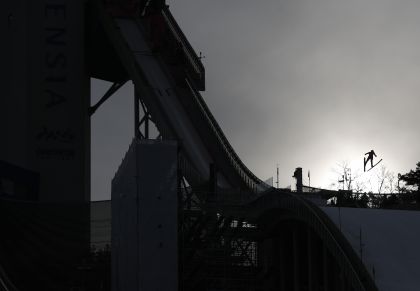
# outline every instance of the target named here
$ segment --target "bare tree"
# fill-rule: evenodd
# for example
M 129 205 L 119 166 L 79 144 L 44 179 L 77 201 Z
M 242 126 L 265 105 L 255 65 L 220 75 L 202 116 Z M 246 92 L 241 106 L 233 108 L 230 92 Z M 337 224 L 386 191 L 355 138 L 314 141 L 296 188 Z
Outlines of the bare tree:
M 388 170 L 387 183 L 388 181 L 386 189 L 388 193 L 397 193 L 398 191 L 398 179 L 394 172 Z
M 382 166 L 376 171 L 377 185 L 377 194 L 381 194 L 385 192 L 390 193 L 394 193 L 397 187 L 396 184 L 397 180 L 395 174 L 391 171 L 384 165 L 380 165 Z
M 349 165 L 349 162 L 344 160 L 336 164 L 336 167 L 331 170 L 338 175 L 338 179 L 337 181 L 339 188 L 341 183 L 342 184 L 343 190 L 351 190 L 352 188 L 352 182 L 351 169 Z
M 382 189 L 386 179 L 387 170 L 385 166 L 383 165 L 382 164 L 379 170 L 380 171 L 377 171 L 376 175 L 378 183 L 378 188 L 377 193 L 380 194 L 382 193 Z
M 360 176 L 356 176 L 353 181 L 353 191 L 356 193 L 362 193 L 367 192 L 367 189 L 366 182 L 361 179 Z
M 366 192 L 366 183 L 362 179 L 362 173 L 360 169 L 352 169 L 349 162 L 344 160 L 336 164 L 336 167 L 331 170 L 338 175 L 337 183 L 332 183 L 331 186 L 337 186 L 337 188 L 341 189 L 354 191 L 355 193 L 359 193 Z

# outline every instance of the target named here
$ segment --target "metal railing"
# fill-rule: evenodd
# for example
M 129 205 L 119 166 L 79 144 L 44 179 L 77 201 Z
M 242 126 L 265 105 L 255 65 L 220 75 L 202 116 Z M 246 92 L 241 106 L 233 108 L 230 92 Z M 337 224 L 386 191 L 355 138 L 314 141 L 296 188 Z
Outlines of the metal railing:
M 203 98 L 196 88 L 191 84 L 191 80 L 186 79 L 189 88 L 194 98 L 194 101 L 201 112 L 208 126 L 216 137 L 227 156 L 230 163 L 248 187 L 253 191 L 257 191 L 257 185 L 265 185 L 264 182 L 254 175 L 244 164 L 233 149 L 216 120 L 207 106 Z M 167 6 L 162 12 L 169 29 L 176 40 L 181 44 L 189 62 L 198 78 L 202 83 L 204 88 L 204 79 L 205 69 L 200 59 L 197 55 L 174 18 Z M 269 187 L 263 187 L 265 191 Z
M 193 79 L 195 79 L 200 90 L 204 90 L 205 84 L 205 69 L 202 63 L 200 58 L 199 58 L 181 29 L 171 13 L 168 7 L 166 7 L 161 11 L 167 25 L 168 29 L 172 36 L 182 47 L 185 56 L 188 61 L 188 63 L 191 68 L 193 75 Z
M 221 129 L 216 120 L 207 106 L 203 98 L 199 92 L 193 87 L 189 80 L 186 81 L 194 99 L 192 100 L 199 109 L 205 121 L 212 132 L 217 139 L 220 145 L 228 158 L 229 162 L 238 173 L 241 178 L 251 191 L 256 192 L 260 192 L 266 190 L 271 187 L 267 185 L 250 171 L 245 165 L 236 153 Z
M 193 106 L 199 110 L 201 117 L 211 131 L 210 134 L 216 137 L 223 151 L 226 155 L 228 162 L 238 174 L 251 191 L 256 192 L 262 192 L 270 187 L 257 177 L 245 166 L 228 141 L 220 127 L 208 108 L 202 97 L 196 88 L 197 82 L 195 82 L 193 76 L 188 76 L 192 78 L 187 78 L 187 84 L 191 93 L 192 99 Z M 126 64 L 129 75 L 136 76 L 135 82 L 144 85 L 137 88 L 142 92 L 146 102 L 146 106 L 153 112 L 158 112 L 161 114 L 165 111 L 158 105 L 153 103 L 153 101 L 145 97 L 150 95 L 149 89 L 145 83 L 144 77 L 137 74 L 142 71 L 138 64 L 132 56 L 128 55 L 123 51 L 129 49 L 125 41 L 118 33 L 115 26 L 109 18 L 100 1 L 94 0 L 96 6 L 95 9 L 99 14 L 106 30 L 108 30 L 112 37 L 118 45 L 117 49 L 121 55 L 125 57 L 122 61 Z M 170 12 L 166 7 L 162 12 L 166 22 L 172 34 L 182 45 L 184 52 L 196 75 L 204 82 L 204 77 L 205 71 L 200 59 L 196 54 Z M 159 131 L 165 127 L 157 122 Z M 172 128 L 167 131 L 175 132 Z M 171 127 L 169 123 L 166 127 Z M 165 136 L 164 132 L 162 135 Z

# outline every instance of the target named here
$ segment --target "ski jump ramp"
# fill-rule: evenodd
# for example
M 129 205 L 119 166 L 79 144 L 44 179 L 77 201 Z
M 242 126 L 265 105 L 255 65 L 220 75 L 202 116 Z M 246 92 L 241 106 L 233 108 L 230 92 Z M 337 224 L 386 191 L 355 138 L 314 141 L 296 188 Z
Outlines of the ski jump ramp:
M 203 65 L 167 8 L 161 12 L 169 32 L 180 47 L 185 63 L 181 82 L 161 56 L 152 50 L 145 26 L 140 19 L 129 17 L 112 17 L 101 0 L 90 0 L 89 4 L 92 14 L 91 29 L 99 28 L 104 33 L 105 43 L 115 55 L 96 65 L 108 73 L 122 69 L 118 79 L 103 79 L 113 82 L 116 88 L 128 80 L 133 82 L 136 94 L 147 109 L 163 139 L 176 141 L 179 148 L 175 151 L 179 160 L 174 159 L 183 177 L 189 182 L 183 190 L 194 191 L 207 183 L 213 176 L 216 190 L 200 201 L 202 209 L 181 209 L 184 217 L 190 220 L 181 227 L 190 227 L 183 234 L 182 243 L 191 244 L 182 264 L 189 259 L 181 275 L 185 290 L 285 290 L 364 291 L 419 290 L 420 283 L 419 252 L 420 235 L 418 231 L 420 224 L 420 212 L 338 208 L 321 208 L 301 196 L 279 191 L 267 185 L 249 170 L 233 149 L 199 92 L 204 89 L 204 69 Z M 7 276 L 7 270 L 0 261 L 0 290 L 17 290 Z M 12 262 L 28 271 L 32 267 L 27 261 Z M 10 208 L 7 201 L 1 201 L 6 210 Z M 37 270 L 41 274 L 48 276 L 47 272 Z
M 160 57 L 152 52 L 143 27 L 137 19 L 109 17 L 97 0 L 97 8 L 100 20 L 108 36 L 135 86 L 136 90 L 150 111 L 159 130 L 166 138 L 179 140 L 181 151 L 192 171 L 185 171 L 187 178 L 193 183 L 209 177 L 209 165 L 213 164 L 217 166 L 217 179 L 218 187 L 228 189 L 246 189 L 255 194 L 255 199 L 259 199 L 268 191 L 275 201 L 278 194 L 273 194 L 274 190 L 257 177 L 244 165 L 231 146 L 198 91 L 197 87 L 191 79 L 185 78 L 185 88 L 179 88 L 173 77 Z M 340 244 L 340 239 L 331 236 L 331 232 L 337 237 L 345 237 L 353 248 L 353 254 L 349 254 L 350 250 L 339 246 L 342 256 L 353 256 L 351 261 L 359 254 L 358 244 L 361 240 L 357 236 L 361 228 L 362 240 L 361 249 L 364 253 L 360 259 L 367 271 L 357 271 L 362 265 L 353 265 L 352 270 L 357 278 L 355 285 L 361 290 L 377 290 L 369 280 L 373 279 L 380 290 L 415 290 L 396 288 L 403 286 L 407 287 L 420 277 L 419 268 L 414 268 L 419 260 L 418 256 L 410 257 L 408 250 L 415 250 L 420 236 L 414 232 L 418 225 L 413 221 L 420 221 L 418 214 L 402 212 L 394 215 L 394 212 L 356 209 L 342 209 L 340 224 L 337 224 L 337 208 L 322 208 L 327 215 L 321 219 L 321 212 L 310 218 L 323 220 L 322 226 L 327 228 L 333 244 Z M 290 195 L 287 198 L 299 207 L 290 207 L 290 211 L 297 211 L 294 215 L 304 220 L 300 215 L 306 211 L 298 210 L 305 207 L 314 213 L 316 206 Z M 197 55 L 184 45 L 184 51 L 198 74 L 204 73 L 197 64 Z M 332 231 L 334 223 L 329 224 L 328 219 L 336 223 L 336 228 L 341 228 L 342 234 Z M 167 20 L 171 18 L 168 10 L 165 16 Z M 407 221 L 406 227 L 399 227 Z M 184 37 L 181 31 L 180 40 Z M 189 177 L 188 173 L 196 173 Z M 398 245 L 402 240 L 406 241 Z

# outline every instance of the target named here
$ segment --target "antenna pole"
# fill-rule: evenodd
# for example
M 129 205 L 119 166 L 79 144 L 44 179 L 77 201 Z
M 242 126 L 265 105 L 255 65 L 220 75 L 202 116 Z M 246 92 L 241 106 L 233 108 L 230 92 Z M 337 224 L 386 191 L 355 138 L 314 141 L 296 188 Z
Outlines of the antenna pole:
M 311 182 L 310 171 L 308 170 L 309 186 L 310 188 L 311 186 Z

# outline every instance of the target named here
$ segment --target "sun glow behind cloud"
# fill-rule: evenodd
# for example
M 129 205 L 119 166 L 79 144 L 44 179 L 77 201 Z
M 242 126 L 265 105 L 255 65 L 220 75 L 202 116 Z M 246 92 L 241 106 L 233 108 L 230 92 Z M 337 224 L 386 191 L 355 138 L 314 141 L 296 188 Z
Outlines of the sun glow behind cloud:
M 329 187 L 330 181 L 338 179 L 330 170 L 339 162 L 347 160 L 361 168 L 364 153 L 373 148 L 390 170 L 402 173 L 409 171 L 420 159 L 420 132 L 418 128 L 418 111 L 420 107 L 420 40 L 418 36 L 420 2 L 405 0 L 366 0 L 344 1 L 316 0 L 217 1 L 195 0 L 170 0 L 171 10 L 196 51 L 203 51 L 206 70 L 206 91 L 203 96 L 234 148 L 247 166 L 261 178 L 275 177 L 276 164 L 280 164 L 280 185 L 284 187 L 291 183 L 294 167 L 303 167 L 305 176 L 311 170 L 311 185 Z M 97 132 L 112 136 L 111 128 L 99 125 L 119 122 L 114 117 L 130 115 L 130 99 L 125 98 L 127 110 L 115 103 L 112 114 L 97 113 Z M 126 135 L 127 145 L 132 135 L 131 122 L 129 127 L 120 126 L 117 135 Z M 104 138 L 97 133 L 97 140 L 92 142 L 100 147 Z M 112 148 L 114 141 L 107 138 L 107 148 Z M 96 160 L 101 161 L 109 157 L 97 154 Z M 111 157 L 116 161 L 122 157 Z
M 373 148 L 393 172 L 405 172 L 412 168 L 420 157 L 420 134 L 415 123 L 419 106 L 420 44 L 417 34 L 420 21 L 415 12 L 420 8 L 420 4 L 412 1 L 328 1 L 324 0 L 272 1 L 257 3 L 250 1 L 231 1 L 228 6 L 215 1 L 209 3 L 202 1 L 189 2 L 180 0 L 173 3 L 173 11 L 195 47 L 205 51 L 206 59 L 208 90 L 204 95 L 226 134 L 245 163 L 262 178 L 275 176 L 276 163 L 280 163 L 280 184 L 286 186 L 290 183 L 294 168 L 300 166 L 304 168 L 304 173 L 311 169 L 312 185 L 328 187 L 331 180 L 337 179 L 330 169 L 343 160 L 353 161 L 361 169 L 364 153 Z

